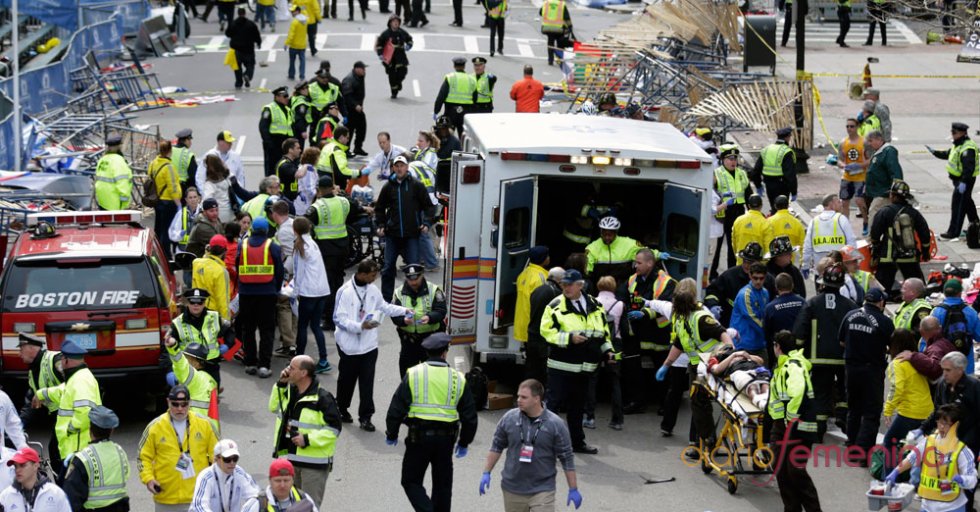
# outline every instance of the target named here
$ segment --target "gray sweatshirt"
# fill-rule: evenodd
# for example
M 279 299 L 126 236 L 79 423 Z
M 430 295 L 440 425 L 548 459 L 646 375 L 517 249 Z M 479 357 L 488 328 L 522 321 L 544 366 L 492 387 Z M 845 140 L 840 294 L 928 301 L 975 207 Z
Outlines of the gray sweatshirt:
M 515 408 L 507 412 L 500 420 L 495 431 L 490 451 L 498 453 L 506 452 L 506 459 L 501 482 L 502 489 L 513 494 L 529 495 L 556 490 L 556 459 L 561 462 L 562 468 L 566 471 L 574 471 L 574 460 L 569 432 L 565 423 L 559 416 L 545 409 L 539 417 L 532 420 Z M 530 463 L 520 462 L 520 453 L 524 445 L 533 445 L 533 453 Z

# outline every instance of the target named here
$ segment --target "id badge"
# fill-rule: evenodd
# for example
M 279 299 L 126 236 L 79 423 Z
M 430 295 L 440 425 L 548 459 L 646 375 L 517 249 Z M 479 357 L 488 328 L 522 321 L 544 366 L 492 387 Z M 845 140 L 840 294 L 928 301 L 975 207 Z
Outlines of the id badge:
M 531 463 L 534 449 L 533 445 L 523 445 L 519 453 L 519 461 L 523 463 Z
M 176 464 L 175 470 L 185 479 L 195 478 L 195 472 L 192 460 L 186 453 L 182 453 Z

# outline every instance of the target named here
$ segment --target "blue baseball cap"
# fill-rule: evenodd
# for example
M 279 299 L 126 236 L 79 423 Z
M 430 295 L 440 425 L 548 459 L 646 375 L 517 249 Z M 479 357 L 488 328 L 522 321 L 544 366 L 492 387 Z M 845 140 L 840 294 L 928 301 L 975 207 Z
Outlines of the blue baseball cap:
M 87 355 L 87 350 L 81 347 L 77 344 L 71 340 L 67 340 L 62 343 L 61 350 L 62 354 L 67 357 L 77 359 L 82 359 L 86 353 Z
M 119 427 L 119 420 L 116 414 L 110 409 L 104 406 L 99 405 L 91 408 L 89 414 L 89 418 L 92 425 L 104 429 L 113 429 Z
M 579 281 L 583 281 L 584 279 L 582 275 L 578 270 L 574 269 L 566 270 L 561 280 L 561 284 L 571 284 Z
M 251 230 L 256 233 L 268 233 L 269 228 L 269 224 L 267 219 L 263 217 L 258 218 L 253 220 Z

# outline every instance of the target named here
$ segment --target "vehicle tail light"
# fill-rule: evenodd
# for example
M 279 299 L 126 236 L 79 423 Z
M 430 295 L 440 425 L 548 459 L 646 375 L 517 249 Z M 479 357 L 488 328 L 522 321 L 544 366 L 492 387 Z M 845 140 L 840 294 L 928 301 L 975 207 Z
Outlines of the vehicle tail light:
M 559 166 L 559 171 L 565 173 L 570 173 L 575 172 L 576 168 L 574 165 L 563 165 Z
M 472 184 L 479 183 L 481 178 L 481 166 L 465 166 L 463 170 L 462 177 L 462 184 Z
M 627 167 L 623 169 L 624 174 L 628 176 L 636 176 L 640 175 L 640 169 L 636 167 Z

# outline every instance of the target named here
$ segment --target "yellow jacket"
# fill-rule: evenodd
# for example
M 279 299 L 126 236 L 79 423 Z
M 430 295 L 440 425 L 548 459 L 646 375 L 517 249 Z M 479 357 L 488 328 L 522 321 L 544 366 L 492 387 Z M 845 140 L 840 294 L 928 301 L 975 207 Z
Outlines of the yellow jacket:
M 292 4 L 301 7 L 302 11 L 307 16 L 307 24 L 317 24 L 322 18 L 322 14 L 319 2 L 318 0 L 294 0 Z
M 286 39 L 285 44 L 287 48 L 303 50 L 307 49 L 307 36 L 305 16 L 301 14 L 292 18 Z
M 889 365 L 887 378 L 891 385 L 883 412 L 886 417 L 896 413 L 907 418 L 917 420 L 925 420 L 933 411 L 934 407 L 928 381 L 925 376 L 917 372 L 909 361 L 894 361 Z
M 166 157 L 157 156 L 151 163 L 148 169 L 148 175 L 154 179 L 156 186 L 158 196 L 161 201 L 169 201 L 180 200 L 182 197 L 182 191 L 177 172 L 170 159 Z
M 207 290 L 210 295 L 205 304 L 208 309 L 218 312 L 222 319 L 230 321 L 229 304 L 230 283 L 228 273 L 224 261 L 206 252 L 205 257 L 194 259 L 192 266 L 192 287 Z
M 758 210 L 752 210 L 750 209 L 736 219 L 732 228 L 732 237 L 733 249 L 736 254 L 743 250 L 748 243 L 754 241 L 760 244 L 763 248 L 764 254 L 768 249 L 768 243 L 772 238 L 771 229 L 765 216 Z M 742 261 L 741 258 L 737 258 L 737 264 L 741 265 Z
M 514 338 L 519 341 L 526 342 L 528 337 L 528 327 L 530 319 L 530 295 L 536 288 L 546 283 L 548 274 L 547 270 L 536 264 L 528 263 L 527 267 L 520 273 L 516 280 L 517 288 L 517 300 L 515 308 L 514 331 Z
M 805 237 L 806 228 L 802 222 L 790 213 L 789 209 L 783 209 L 777 211 L 767 219 L 771 237 L 764 246 L 764 250 L 768 251 L 768 244 L 772 239 L 782 236 L 788 236 L 793 247 L 802 248 Z M 802 256 L 800 249 L 796 249 L 794 260 L 797 265 L 801 263 Z
M 197 478 L 183 478 L 176 468 L 182 450 L 168 411 L 150 422 L 141 436 L 137 464 L 141 482 L 145 485 L 152 480 L 156 480 L 160 485 L 162 491 L 153 497 L 156 502 L 169 505 L 191 503 Z M 217 432 L 210 421 L 206 418 L 191 412 L 188 416 L 188 430 L 183 443 L 183 449 L 192 460 L 196 476 L 210 465 L 214 446 L 218 440 Z

